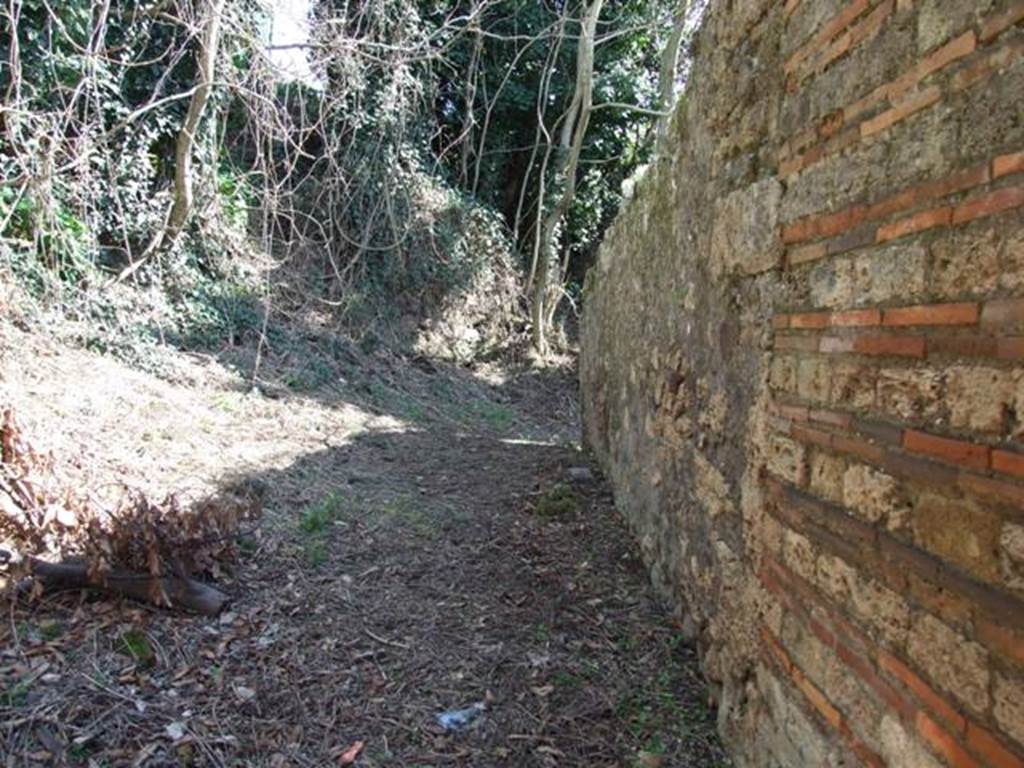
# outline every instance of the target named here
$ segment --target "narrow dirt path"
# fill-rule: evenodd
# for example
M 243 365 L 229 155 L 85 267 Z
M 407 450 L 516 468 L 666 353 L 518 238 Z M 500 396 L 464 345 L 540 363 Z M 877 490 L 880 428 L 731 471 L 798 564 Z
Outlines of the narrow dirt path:
M 16 605 L 0 634 L 0 734 L 4 765 L 341 766 L 355 752 L 358 766 L 726 766 L 692 651 L 653 600 L 637 552 L 615 513 L 607 488 L 572 443 L 564 408 L 571 381 L 520 379 L 485 388 L 433 367 L 404 377 L 422 386 L 388 390 L 371 405 L 354 405 L 337 397 L 245 400 L 225 410 L 234 390 L 221 383 L 180 387 L 114 370 L 83 353 L 58 352 L 49 357 L 14 355 L 9 346 L 4 397 L 21 400 L 32 424 L 60 418 L 62 432 L 130 442 L 132 427 L 116 431 L 117 413 L 105 410 L 104 381 L 116 381 L 121 415 L 178 397 L 172 413 L 147 420 L 148 432 L 175 431 L 183 458 L 194 440 L 220 447 L 194 465 L 265 488 L 267 513 L 261 529 L 246 538 L 240 568 L 222 581 L 235 599 L 219 619 L 189 617 L 82 593 L 48 595 L 32 606 Z M 174 469 L 132 458 L 125 447 L 113 451 L 119 470 L 174 478 Z M 462 731 L 444 730 L 437 714 L 476 705 L 473 721 Z M 63 405 L 57 395 L 73 379 L 96 397 Z M 284 453 L 265 445 L 284 431 L 295 449 Z M 183 409 L 190 409 L 190 423 L 172 426 Z

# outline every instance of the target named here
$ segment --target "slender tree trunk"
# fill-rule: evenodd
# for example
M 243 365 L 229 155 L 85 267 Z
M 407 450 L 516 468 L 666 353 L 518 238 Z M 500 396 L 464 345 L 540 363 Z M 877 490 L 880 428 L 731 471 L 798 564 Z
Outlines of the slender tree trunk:
M 660 152 L 667 136 L 674 100 L 678 61 L 690 0 L 679 0 L 674 17 L 673 26 L 662 54 L 659 73 L 659 99 L 657 107 L 665 113 L 658 118 L 656 130 L 656 152 Z
M 464 97 L 464 117 L 462 129 L 460 134 L 461 146 L 460 182 L 463 187 L 468 186 L 471 156 L 475 148 L 473 137 L 473 131 L 475 124 L 475 106 L 479 63 L 483 48 L 483 35 L 475 24 L 475 41 L 466 79 Z
M 515 213 L 513 229 L 513 243 L 519 245 L 521 232 L 534 231 L 534 245 L 531 251 L 531 262 L 525 289 L 525 295 L 532 296 L 532 287 L 536 274 L 539 249 L 540 224 L 543 213 L 547 168 L 552 148 L 552 141 L 546 125 L 546 115 L 552 77 L 564 37 L 569 5 L 565 3 L 561 12 L 555 44 L 550 48 L 546 59 L 544 74 L 541 79 L 536 108 L 537 122 L 530 157 L 521 181 L 518 203 Z M 531 207 L 535 213 L 525 230 L 522 225 L 524 220 L 522 216 L 527 195 L 527 189 L 541 143 L 543 137 L 544 154 L 539 172 L 536 205 Z
M 196 135 L 212 89 L 223 14 L 226 0 L 207 0 L 208 15 L 203 21 L 203 28 L 197 60 L 197 82 L 191 96 L 187 115 L 176 140 L 174 198 L 163 229 L 153 237 L 138 259 L 132 262 L 107 283 L 105 287 L 118 283 L 130 277 L 144 265 L 150 257 L 159 251 L 173 246 L 187 222 L 192 210 L 194 200 L 192 155 L 196 141 Z
M 177 138 L 175 154 L 175 171 L 174 200 L 163 236 L 163 245 L 168 246 L 175 242 L 188 220 L 194 202 L 192 157 L 196 139 L 196 134 L 212 90 L 225 0 L 208 0 L 208 15 L 205 20 L 197 63 L 197 87 L 191 98 L 187 115 Z
M 593 74 L 596 27 L 604 0 L 592 0 L 583 14 L 577 52 L 577 66 L 575 92 L 561 129 L 557 175 L 562 182 L 561 192 L 555 204 L 539 225 L 541 229 L 537 243 L 535 257 L 537 266 L 531 307 L 532 339 L 535 350 L 542 355 L 548 352 L 547 327 L 561 296 L 561 286 L 551 286 L 552 262 L 555 258 L 555 240 L 558 230 L 575 197 L 577 168 L 593 105 Z M 542 198 L 537 205 L 544 204 Z

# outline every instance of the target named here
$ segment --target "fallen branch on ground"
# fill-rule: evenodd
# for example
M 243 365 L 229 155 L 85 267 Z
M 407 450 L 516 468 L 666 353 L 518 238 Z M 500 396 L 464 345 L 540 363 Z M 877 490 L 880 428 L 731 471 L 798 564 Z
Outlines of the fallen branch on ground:
M 159 594 L 166 599 L 167 607 L 178 607 L 206 615 L 217 615 L 230 599 L 227 594 L 207 584 L 188 577 L 154 577 L 150 575 L 116 568 L 101 579 L 90 578 L 88 566 L 83 562 L 70 562 L 52 563 L 30 556 L 25 559 L 28 573 L 46 589 L 75 589 L 82 588 L 103 590 L 142 601 L 151 602 L 153 594 Z M 0 560 L 13 560 L 17 557 L 6 550 L 0 549 Z
M 55 457 L 38 453 L 25 439 L 10 407 L 0 413 L 0 568 L 5 576 L 16 582 L 26 576 L 40 586 L 101 589 L 164 606 L 176 606 L 210 615 L 218 613 L 229 599 L 224 593 L 194 578 L 195 574 L 219 574 L 221 564 L 236 558 L 240 524 L 256 518 L 261 512 L 262 488 L 253 483 L 186 506 L 173 493 L 156 503 L 139 491 L 125 487 L 120 499 L 111 510 L 103 507 L 74 483 L 60 475 Z

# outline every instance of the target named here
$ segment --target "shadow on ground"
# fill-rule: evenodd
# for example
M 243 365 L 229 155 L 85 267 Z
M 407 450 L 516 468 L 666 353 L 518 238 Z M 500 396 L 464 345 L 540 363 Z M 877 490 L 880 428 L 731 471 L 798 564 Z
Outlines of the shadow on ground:
M 45 752 L 59 765 L 316 766 L 336 764 L 355 743 L 363 741 L 358 766 L 726 766 L 694 653 L 654 599 L 636 548 L 615 512 L 607 487 L 573 443 L 572 381 L 551 373 L 480 384 L 475 373 L 424 365 L 405 376 L 386 359 L 376 373 L 383 390 L 374 407 L 399 417 L 389 429 L 325 437 L 323 449 L 304 453 L 285 467 L 226 476 L 224 485 L 242 483 L 264 489 L 266 513 L 262 528 L 243 539 L 244 555 L 237 572 L 219 582 L 234 598 L 229 612 L 213 620 L 77 593 L 49 596 L 33 610 L 17 612 L 18 648 L 0 698 L 8 766 L 35 765 Z M 438 712 L 483 703 L 483 714 L 463 733 L 446 733 L 435 720 Z M 347 403 L 344 390 L 317 395 L 322 403 Z
M 367 743 L 360 764 L 415 766 L 446 763 L 470 766 L 705 766 L 725 764 L 693 653 L 653 599 L 635 548 L 614 513 L 610 494 L 581 454 L 571 447 L 437 430 L 364 434 L 350 444 L 308 455 L 285 470 L 248 478 L 266 487 L 274 550 L 254 553 L 235 610 L 257 644 L 271 630 L 272 643 L 264 649 L 240 644 L 222 670 L 258 691 L 262 743 L 242 754 L 247 761 L 276 751 L 291 760 L 315 750 L 362 740 Z M 487 707 L 473 727 L 460 735 L 443 732 L 435 720 L 436 713 L 481 702 Z M 289 748 L 289 729 L 303 723 L 303 742 Z

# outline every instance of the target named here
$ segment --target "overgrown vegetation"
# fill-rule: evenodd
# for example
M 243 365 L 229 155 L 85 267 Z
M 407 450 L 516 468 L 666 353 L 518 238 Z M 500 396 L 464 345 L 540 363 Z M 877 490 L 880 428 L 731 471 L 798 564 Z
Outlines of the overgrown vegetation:
M 263 0 L 0 0 L 0 94 L 0 305 L 21 323 L 167 376 L 175 375 L 166 347 L 215 354 L 264 393 L 312 393 L 336 384 L 347 367 L 382 345 L 400 345 L 466 362 L 531 342 L 542 356 L 550 350 L 556 317 L 619 204 L 621 183 L 654 152 L 658 122 L 669 105 L 688 0 L 581 0 L 559 3 L 500 0 L 309 0 L 310 36 L 294 43 L 305 53 L 310 75 L 290 80 L 274 68 L 273 7 Z M 158 503 L 128 492 L 108 510 L 60 485 L 38 484 L 53 467 L 21 444 L 14 418 L 5 414 L 0 482 L 8 500 L 0 511 L 0 545 L 40 574 L 37 555 L 81 556 L 86 582 L 110 584 L 121 571 L 146 576 L 123 587 L 165 604 L 192 573 L 212 573 L 233 550 L 235 529 L 255 509 L 248 499 L 218 500 L 186 510 L 173 495 Z M 431 406 L 399 387 L 376 380 L 368 395 L 415 424 L 433 418 L 500 431 L 514 422 L 515 412 L 498 404 Z M 339 505 L 333 498 L 307 511 L 302 523 L 316 561 Z M 573 492 L 555 488 L 538 502 L 538 515 L 557 517 L 575 512 Z M 259 366 L 273 358 L 279 378 L 264 388 Z M 413 519 L 397 500 L 382 516 Z
M 230 346 L 297 319 L 328 316 L 338 329 L 404 345 L 418 338 L 463 360 L 499 338 L 514 339 L 528 326 L 527 297 L 546 302 L 531 324 L 552 322 L 564 296 L 576 296 L 580 275 L 620 201 L 621 182 L 652 153 L 655 120 L 666 105 L 665 72 L 675 73 L 675 55 L 663 55 L 681 28 L 687 3 L 674 0 L 523 4 L 504 0 L 378 0 L 372 3 L 321 0 L 311 3 L 312 35 L 303 46 L 314 79 L 290 82 L 274 70 L 269 36 L 274 14 L 261 0 L 112 0 L 108 2 L 5 0 L 0 12 L 7 34 L 0 40 L 3 143 L 0 147 L 0 253 L 6 281 L 20 286 L 26 317 L 43 325 L 70 318 L 74 341 L 130 358 L 145 358 L 147 344 Z M 592 34 L 582 35 L 585 18 L 592 18 Z M 594 49 L 581 58 L 581 39 Z

